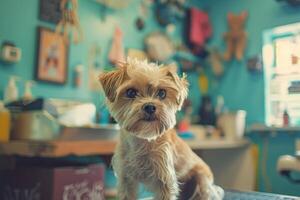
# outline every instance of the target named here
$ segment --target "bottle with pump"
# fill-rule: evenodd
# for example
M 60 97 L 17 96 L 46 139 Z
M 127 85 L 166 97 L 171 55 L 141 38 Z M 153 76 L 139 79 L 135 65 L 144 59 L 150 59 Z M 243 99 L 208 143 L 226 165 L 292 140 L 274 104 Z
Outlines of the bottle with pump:
M 5 90 L 4 98 L 4 102 L 10 102 L 14 101 L 18 99 L 18 89 L 16 85 L 16 80 L 17 82 L 18 78 L 17 76 L 11 76 L 9 80 L 8 84 Z

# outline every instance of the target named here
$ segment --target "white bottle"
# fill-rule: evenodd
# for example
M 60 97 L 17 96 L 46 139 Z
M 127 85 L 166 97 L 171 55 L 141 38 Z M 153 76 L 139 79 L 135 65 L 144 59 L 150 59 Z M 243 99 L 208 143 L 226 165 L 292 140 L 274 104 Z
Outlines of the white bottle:
M 8 84 L 5 90 L 4 98 L 4 102 L 10 102 L 14 101 L 18 99 L 18 89 L 16 85 L 16 83 L 17 77 L 15 76 L 11 76 L 9 80 Z
M 224 111 L 224 100 L 223 96 L 219 95 L 217 98 L 217 104 L 216 102 L 215 112 L 218 117 L 221 113 L 225 112 Z
M 27 82 L 26 80 L 24 92 L 23 99 L 28 100 L 32 99 L 33 97 L 32 93 L 31 88 L 34 84 L 34 81 L 28 80 Z

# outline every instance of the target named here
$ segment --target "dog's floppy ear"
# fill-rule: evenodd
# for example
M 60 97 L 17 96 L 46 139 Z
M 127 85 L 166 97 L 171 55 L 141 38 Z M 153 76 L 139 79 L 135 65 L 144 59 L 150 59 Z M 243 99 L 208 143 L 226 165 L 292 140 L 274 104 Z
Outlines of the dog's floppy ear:
M 104 72 L 99 75 L 99 80 L 106 96 L 107 98 L 110 102 L 114 102 L 114 101 L 116 97 L 116 91 L 117 89 L 122 83 L 125 79 L 126 74 L 126 70 L 125 67 L 120 67 L 115 70 L 108 72 Z
M 178 110 L 180 110 L 182 106 L 184 101 L 187 97 L 188 93 L 188 82 L 186 78 L 186 74 L 182 74 L 184 75 L 181 77 L 179 77 L 177 73 L 177 69 L 176 65 L 167 65 L 169 66 L 164 66 L 162 69 L 165 74 L 166 72 L 166 76 L 170 77 L 173 82 L 174 82 L 178 89 L 178 96 L 177 98 Z

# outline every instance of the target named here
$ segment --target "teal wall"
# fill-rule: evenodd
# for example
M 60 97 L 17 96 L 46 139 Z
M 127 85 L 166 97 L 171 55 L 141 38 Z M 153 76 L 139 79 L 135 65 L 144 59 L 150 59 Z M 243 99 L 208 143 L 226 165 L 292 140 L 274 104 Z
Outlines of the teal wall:
M 274 0 L 245 0 L 241 1 L 235 0 L 205 0 L 202 7 L 207 10 L 211 19 L 214 33 L 212 40 L 210 41 L 210 45 L 218 47 L 223 53 L 225 50 L 225 45 L 222 37 L 223 33 L 227 31 L 227 24 L 226 17 L 228 12 L 238 13 L 244 10 L 248 11 L 248 19 L 246 25 L 246 30 L 248 34 L 248 41 L 245 58 L 260 54 L 261 54 L 263 42 L 262 39 L 262 32 L 267 29 L 282 25 L 288 24 L 300 21 L 300 8 L 292 8 L 283 4 L 278 3 Z M 258 122 L 264 123 L 264 87 L 263 74 L 249 73 L 246 67 L 246 59 L 240 62 L 234 61 L 225 63 L 225 67 L 226 71 L 224 77 L 213 86 L 212 91 L 213 95 L 223 94 L 227 106 L 230 110 L 245 109 L 247 112 L 247 120 L 248 124 L 252 124 Z
M 43 83 L 39 83 L 32 89 L 35 96 L 75 99 L 93 101 L 99 106 L 102 97 L 97 93 L 89 91 L 87 85 L 87 69 L 85 72 L 83 86 L 79 88 L 72 87 L 72 68 L 78 64 L 82 64 L 87 68 L 89 48 L 95 43 L 99 44 L 103 51 L 101 61 L 106 65 L 107 50 L 109 49 L 115 21 L 120 25 L 124 33 L 124 47 L 142 48 L 144 36 L 149 32 L 160 29 L 151 12 L 146 22 L 146 29 L 140 32 L 135 29 L 134 22 L 138 14 L 138 0 L 127 9 L 118 12 L 110 11 L 105 22 L 101 20 L 101 6 L 93 0 L 80 0 L 79 12 L 85 40 L 80 45 L 71 45 L 69 55 L 69 66 L 68 81 L 66 85 L 61 86 Z M 294 9 L 280 6 L 275 0 L 245 0 L 241 1 L 235 0 L 205 0 L 201 1 L 193 0 L 191 4 L 200 6 L 208 11 L 212 22 L 214 34 L 209 44 L 217 47 L 224 52 L 225 47 L 221 35 L 227 30 L 226 15 L 227 11 L 239 12 L 246 9 L 249 13 L 246 29 L 249 35 L 246 57 L 261 53 L 262 43 L 262 31 L 277 26 L 300 21 L 300 9 Z M 0 42 L 7 40 L 12 41 L 23 50 L 23 57 L 20 63 L 13 65 L 6 65 L 0 62 L 0 99 L 10 74 L 22 77 L 22 82 L 18 84 L 21 95 L 23 91 L 23 80 L 33 79 L 36 59 L 37 35 L 36 30 L 39 25 L 49 27 L 53 25 L 38 21 L 38 0 L 0 0 Z M 263 74 L 252 74 L 247 71 L 245 61 L 239 62 L 233 61 L 225 64 L 226 71 L 223 77 L 219 81 L 212 78 L 211 91 L 212 96 L 223 95 L 227 107 L 232 110 L 245 109 L 248 114 L 247 120 L 249 125 L 256 122 L 264 123 L 264 93 Z M 250 137 L 262 149 L 265 139 L 269 140 L 268 153 L 268 175 L 273 185 L 273 192 L 300 195 L 299 190 L 276 173 L 275 164 L 279 155 L 286 154 L 293 154 L 295 137 L 299 139 L 299 135 L 287 135 L 282 133 L 274 137 L 261 138 L 258 134 L 254 134 Z M 198 75 L 190 73 L 191 87 L 191 97 L 196 108 L 199 104 L 200 96 L 197 81 Z M 260 172 L 259 181 L 259 190 L 267 191 Z M 181 24 L 178 24 L 178 29 L 173 38 L 180 38 Z
M 208 11 L 212 22 L 214 32 L 214 36 L 210 42 L 210 45 L 216 46 L 223 51 L 225 50 L 225 45 L 221 35 L 227 31 L 226 14 L 230 11 L 238 13 L 244 10 L 248 11 L 249 16 L 247 21 L 246 28 L 248 35 L 248 46 L 245 54 L 245 58 L 262 53 L 263 38 L 262 33 L 267 29 L 282 25 L 298 22 L 300 21 L 300 8 L 292 8 L 278 3 L 274 0 L 245 0 L 241 1 L 235 0 L 205 0 L 202 7 Z M 246 66 L 246 59 L 240 62 L 234 61 L 225 63 L 226 72 L 221 80 L 218 80 L 210 92 L 215 96 L 219 94 L 223 95 L 225 100 L 226 105 L 230 110 L 243 109 L 247 110 L 247 119 L 248 125 L 258 122 L 264 123 L 264 86 L 263 73 L 259 74 L 255 73 L 248 73 Z M 259 148 L 259 164 L 258 189 L 261 191 L 266 191 L 300 196 L 300 192 L 299 185 L 292 184 L 278 174 L 276 170 L 276 163 L 279 156 L 286 154 L 294 155 L 295 151 L 295 140 L 300 138 L 300 133 L 294 133 L 290 134 L 283 132 L 277 134 L 268 134 L 264 135 L 260 133 L 250 133 L 249 136 L 252 140 Z M 262 172 L 264 159 L 266 162 L 267 179 L 271 184 L 271 188 L 265 185 L 266 182 Z
M 135 0 L 133 5 L 128 9 L 123 10 L 116 12 L 110 10 L 105 21 L 101 21 L 101 6 L 92 0 L 80 0 L 79 13 L 84 32 L 85 40 L 80 45 L 71 45 L 69 53 L 69 66 L 68 81 L 66 85 L 61 86 L 43 83 L 39 83 L 33 87 L 33 92 L 37 96 L 64 98 L 73 98 L 85 100 L 93 100 L 99 103 L 98 94 L 89 91 L 87 85 L 87 69 L 85 71 L 83 87 L 77 88 L 72 87 L 72 68 L 78 64 L 82 64 L 87 68 L 89 48 L 95 43 L 99 44 L 102 49 L 102 64 L 107 65 L 106 59 L 114 27 L 114 23 L 118 23 L 124 31 L 124 47 L 142 48 L 143 39 L 146 34 L 152 31 L 160 28 L 155 21 L 151 12 L 146 22 L 146 29 L 140 32 L 135 29 L 134 22 L 138 14 L 138 4 L 141 0 Z M 246 57 L 255 55 L 261 53 L 262 43 L 262 31 L 266 29 L 285 24 L 296 22 L 300 20 L 299 9 L 293 9 L 286 6 L 282 6 L 275 1 L 246 0 L 242 2 L 235 0 L 220 1 L 216 0 L 205 0 L 197 3 L 209 12 L 213 26 L 214 34 L 210 42 L 210 46 L 216 46 L 224 52 L 225 46 L 221 35 L 227 30 L 226 15 L 227 11 L 239 12 L 246 9 L 249 13 L 246 29 L 249 35 Z M 9 76 L 13 74 L 19 76 L 24 80 L 33 79 L 36 57 L 37 36 L 36 29 L 39 25 L 50 27 L 53 25 L 44 23 L 38 20 L 38 0 L 30 0 L 26 1 L 18 0 L 1 0 L 0 13 L 0 42 L 7 40 L 12 41 L 23 50 L 23 57 L 20 63 L 13 65 L 5 65 L 0 62 L 0 97 L 1 97 Z M 248 72 L 245 65 L 245 61 L 239 62 L 234 61 L 225 63 L 226 70 L 224 76 L 219 80 L 213 80 L 211 86 L 211 93 L 214 97 L 220 94 L 224 96 L 226 105 L 230 110 L 245 109 L 248 114 L 247 119 L 249 124 L 264 121 L 264 93 L 263 74 L 253 74 Z M 196 83 L 197 75 L 191 73 L 191 97 L 198 108 L 200 96 L 197 81 Z M 176 38 L 180 37 L 181 24 L 174 36 Z M 21 95 L 23 90 L 23 82 L 18 83 Z M 196 1 L 191 1 L 191 4 L 196 4 Z
M 258 164 L 259 162 L 257 181 L 257 189 L 260 191 L 291 195 L 300 196 L 299 184 L 291 183 L 284 177 L 278 174 L 276 167 L 277 165 L 278 158 L 283 155 L 294 155 L 296 146 L 295 143 L 296 139 L 300 139 L 300 133 L 289 133 L 281 131 L 276 133 L 275 132 L 269 133 L 254 132 L 247 136 L 257 145 L 259 152 L 259 157 Z M 300 178 L 300 173 L 293 173 L 294 177 Z
M 89 91 L 87 78 L 88 56 L 89 50 L 94 43 L 98 44 L 102 48 L 101 63 L 106 66 L 108 65 L 106 58 L 110 47 L 112 35 L 116 24 L 120 26 L 123 31 L 124 37 L 124 48 L 134 48 L 143 49 L 143 38 L 150 32 L 160 29 L 157 23 L 154 19 L 153 13 L 149 10 L 149 15 L 146 21 L 146 28 L 142 31 L 137 31 L 134 24 L 135 20 L 138 15 L 138 7 L 141 0 L 134 0 L 130 7 L 126 9 L 118 11 L 108 10 L 106 20 L 101 20 L 101 5 L 92 0 L 79 0 L 79 14 L 82 28 L 84 32 L 84 41 L 77 45 L 71 45 L 69 49 L 68 81 L 64 86 L 45 83 L 39 83 L 33 87 L 33 92 L 35 96 L 75 99 L 87 101 L 94 101 L 98 106 L 100 103 L 101 96 L 97 93 Z M 23 53 L 22 60 L 18 63 L 14 65 L 6 65 L 0 62 L 0 100 L 7 82 L 10 75 L 17 75 L 23 79 L 18 85 L 21 95 L 23 91 L 24 80 L 30 80 L 34 78 L 35 63 L 37 55 L 36 50 L 38 41 L 37 36 L 37 26 L 53 27 L 53 25 L 39 21 L 38 17 L 39 5 L 39 0 L 1 0 L 0 5 L 0 42 L 7 40 L 14 42 L 17 46 L 21 48 Z M 73 68 L 78 64 L 82 64 L 85 66 L 84 83 L 82 87 L 78 88 L 73 88 L 72 82 Z M 173 38 L 180 37 L 180 32 L 181 26 L 179 23 L 177 31 L 173 34 Z M 196 1 L 191 1 L 192 5 Z

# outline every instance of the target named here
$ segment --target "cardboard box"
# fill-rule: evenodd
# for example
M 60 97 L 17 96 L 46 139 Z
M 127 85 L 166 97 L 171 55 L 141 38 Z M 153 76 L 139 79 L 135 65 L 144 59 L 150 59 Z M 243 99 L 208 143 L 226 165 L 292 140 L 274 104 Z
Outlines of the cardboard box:
M 105 167 L 101 164 L 95 164 L 82 167 L 68 167 L 46 168 L 28 168 L 11 170 L 1 171 L 0 174 L 0 199 L 3 200 L 104 200 L 104 177 Z

